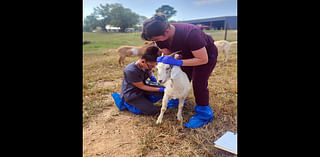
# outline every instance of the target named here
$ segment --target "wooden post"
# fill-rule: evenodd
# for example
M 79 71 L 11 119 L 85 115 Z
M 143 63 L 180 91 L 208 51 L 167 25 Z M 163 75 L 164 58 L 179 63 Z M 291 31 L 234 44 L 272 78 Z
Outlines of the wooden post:
M 224 40 L 227 40 L 227 28 L 228 24 L 227 26 L 227 21 L 225 21 L 224 30 L 225 28 L 225 33 Z

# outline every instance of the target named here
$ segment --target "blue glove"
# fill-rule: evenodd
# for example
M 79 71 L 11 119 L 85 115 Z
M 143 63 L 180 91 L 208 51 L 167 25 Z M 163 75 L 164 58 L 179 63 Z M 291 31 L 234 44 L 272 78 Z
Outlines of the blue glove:
M 156 77 L 155 76 L 151 76 L 149 77 L 151 81 L 156 82 L 157 82 Z
M 183 62 L 182 60 L 178 60 L 170 56 L 163 56 L 163 58 L 159 58 L 159 62 L 161 62 L 165 64 L 176 65 L 176 66 L 180 66 L 184 63 Z M 158 63 L 158 59 L 157 57 L 157 61 Z
M 159 92 L 164 92 L 164 89 L 166 88 L 159 88 Z
M 162 62 L 162 59 L 166 56 L 160 56 L 162 57 L 157 57 L 157 63 L 160 62 Z

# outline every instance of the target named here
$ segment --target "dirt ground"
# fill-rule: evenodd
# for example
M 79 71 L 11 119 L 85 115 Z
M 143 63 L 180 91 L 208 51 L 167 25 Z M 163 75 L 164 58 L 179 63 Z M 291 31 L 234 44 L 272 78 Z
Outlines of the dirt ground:
M 120 111 L 115 105 L 111 95 L 108 95 L 107 101 L 105 102 L 106 106 L 103 110 L 103 112 L 98 114 L 90 119 L 83 127 L 83 157 L 137 157 L 142 155 L 139 152 L 139 144 L 138 129 L 136 125 L 134 125 L 140 115 L 133 114 L 128 111 Z M 115 83 L 120 84 L 122 80 L 118 80 L 114 82 L 99 82 L 98 85 L 101 88 L 107 88 Z M 157 152 L 153 152 L 148 154 L 148 156 L 163 156 Z
M 137 153 L 138 137 L 135 136 L 137 131 L 135 127 L 133 127 L 133 120 L 134 116 L 128 112 L 120 115 L 118 109 L 114 106 L 110 106 L 101 113 L 96 116 L 89 121 L 87 125 L 83 127 L 83 157 L 93 157 L 97 156 L 108 157 L 122 157 L 135 156 Z
M 92 118 L 90 120 L 83 128 L 83 157 L 137 157 L 141 156 L 152 157 L 164 157 L 162 152 L 155 150 L 143 156 L 139 148 L 139 142 L 141 142 L 138 136 L 139 132 L 139 128 L 134 124 L 137 120 L 139 115 L 135 115 L 127 111 L 119 111 L 117 107 L 114 105 L 105 108 L 103 112 Z M 232 157 L 233 155 L 224 151 L 216 150 L 215 155 L 223 157 Z M 179 154 L 171 154 L 168 156 L 179 156 Z
M 137 156 L 137 150 L 138 140 L 136 127 L 134 127 L 133 122 L 135 117 L 136 116 L 128 112 L 123 112 L 120 114 L 118 108 L 115 106 L 111 95 L 108 95 L 107 101 L 105 102 L 106 106 L 103 110 L 103 112 L 91 118 L 88 123 L 83 126 L 83 157 L 95 157 L 99 156 L 104 157 L 122 157 Z M 99 82 L 98 85 L 101 88 L 106 88 L 110 86 L 114 83 L 120 84 L 122 82 L 119 80 L 115 82 Z

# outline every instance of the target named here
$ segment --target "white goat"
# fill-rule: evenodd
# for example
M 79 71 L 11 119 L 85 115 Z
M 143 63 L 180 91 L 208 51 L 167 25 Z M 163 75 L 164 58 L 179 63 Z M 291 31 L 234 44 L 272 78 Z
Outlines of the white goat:
M 232 44 L 237 43 L 237 41 L 233 42 L 229 42 L 225 40 L 218 40 L 220 41 L 215 41 L 214 43 L 218 49 L 219 54 L 223 52 L 224 54 L 224 62 L 227 62 L 228 58 L 228 53 L 230 48 Z
M 161 123 L 163 118 L 163 115 L 167 108 L 167 104 L 169 99 L 179 99 L 179 104 L 178 108 L 177 119 L 182 122 L 183 120 L 182 114 L 182 110 L 184 103 L 185 98 L 187 97 L 189 92 L 191 88 L 190 82 L 186 74 L 186 73 L 181 70 L 180 66 L 177 66 L 166 64 L 160 62 L 157 64 L 158 76 L 159 84 L 165 86 L 164 97 L 163 96 L 161 111 L 156 123 L 157 124 Z M 174 57 L 174 54 L 169 55 Z

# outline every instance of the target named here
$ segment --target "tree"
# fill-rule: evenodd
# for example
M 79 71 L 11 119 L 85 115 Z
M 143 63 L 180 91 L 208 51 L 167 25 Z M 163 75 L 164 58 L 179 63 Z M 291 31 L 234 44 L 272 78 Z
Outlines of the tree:
M 124 32 L 126 28 L 128 28 L 132 27 L 138 23 L 139 21 L 139 15 L 133 12 L 129 9 L 128 8 L 124 8 L 121 4 L 112 4 L 112 9 L 110 12 L 110 17 L 111 19 L 110 24 L 114 26 L 120 27 L 120 32 Z
M 148 19 L 146 16 L 139 16 L 138 21 L 138 23 L 142 25 L 145 20 Z
M 134 25 L 138 23 L 138 19 L 140 16 L 129 9 L 128 8 L 124 8 L 121 4 L 117 3 L 113 4 L 108 4 L 102 5 L 101 3 L 99 7 L 94 8 L 94 12 L 89 16 L 86 17 L 84 23 L 84 31 L 88 31 L 87 30 L 91 31 L 97 27 L 101 27 L 105 32 L 106 30 L 106 25 L 111 25 L 122 28 L 120 29 L 123 33 L 125 29 L 129 27 L 133 27 Z
M 96 16 L 92 14 L 88 16 L 84 19 L 84 22 L 83 31 L 87 32 L 91 32 L 93 30 L 97 27 L 99 26 L 99 21 L 98 21 Z
M 110 4 L 106 4 L 104 5 L 100 4 L 100 7 L 94 8 L 94 12 L 93 14 L 96 18 L 98 21 L 98 26 L 102 28 L 105 32 L 106 30 L 106 25 L 110 23 L 111 19 L 110 16 L 110 12 L 111 6 Z
M 176 12 L 178 11 L 174 10 L 174 8 L 168 5 L 162 5 L 160 8 L 156 9 L 156 13 L 162 13 L 166 15 L 166 20 L 167 20 L 176 14 Z
M 99 27 L 103 30 L 106 31 L 105 25 L 106 26 L 110 21 L 110 16 L 109 18 L 110 10 L 110 6 L 109 4 L 103 5 L 100 4 L 100 6 L 95 8 L 94 7 L 94 12 L 92 13 L 84 19 L 84 22 L 83 31 L 90 31 L 90 32 L 98 27 Z
M 138 23 L 134 26 L 133 27 L 135 30 L 142 31 L 142 27 L 143 23 L 147 18 L 146 16 L 139 16 L 138 21 Z

